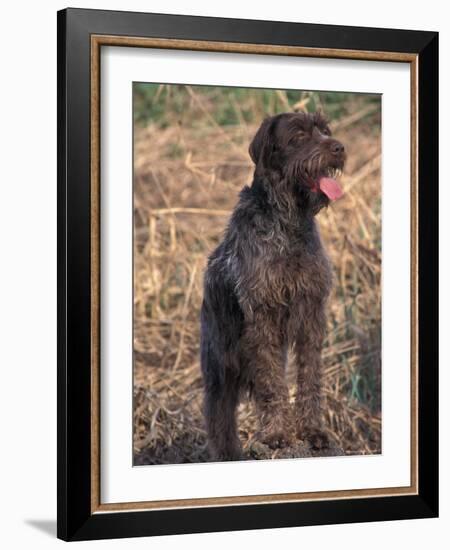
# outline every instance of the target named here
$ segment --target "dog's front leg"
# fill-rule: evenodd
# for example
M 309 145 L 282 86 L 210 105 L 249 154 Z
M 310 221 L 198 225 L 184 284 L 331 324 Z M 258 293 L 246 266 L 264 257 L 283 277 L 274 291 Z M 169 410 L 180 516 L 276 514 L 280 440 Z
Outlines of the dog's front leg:
M 326 330 L 326 319 L 323 305 L 315 304 L 315 308 L 298 317 L 299 322 L 295 330 L 294 342 L 297 367 L 297 392 L 295 410 L 297 435 L 300 439 L 307 440 L 316 449 L 329 447 L 330 439 L 324 428 L 323 417 L 322 370 L 322 360 L 321 356 L 323 342 Z
M 289 446 L 295 439 L 295 432 L 292 411 L 289 401 L 289 394 L 285 374 L 286 349 L 284 336 L 281 332 L 279 326 L 272 325 L 268 319 L 263 318 L 247 327 L 244 338 L 245 360 L 249 370 L 251 386 L 257 409 L 261 430 L 260 435 L 261 441 L 272 448 Z

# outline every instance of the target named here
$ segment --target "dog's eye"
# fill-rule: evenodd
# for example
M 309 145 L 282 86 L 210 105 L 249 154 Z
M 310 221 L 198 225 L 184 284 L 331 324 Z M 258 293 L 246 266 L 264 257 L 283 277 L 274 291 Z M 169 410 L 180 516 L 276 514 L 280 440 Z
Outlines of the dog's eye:
M 327 136 L 331 136 L 331 132 L 329 128 L 324 128 L 322 133 Z

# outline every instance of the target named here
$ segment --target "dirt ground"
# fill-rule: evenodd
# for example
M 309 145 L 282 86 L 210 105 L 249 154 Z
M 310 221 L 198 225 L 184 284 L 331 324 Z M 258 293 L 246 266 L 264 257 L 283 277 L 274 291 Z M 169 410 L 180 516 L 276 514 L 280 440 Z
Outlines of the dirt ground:
M 252 166 L 246 150 L 257 125 L 245 124 L 225 127 L 210 123 L 203 128 L 176 126 L 162 128 L 155 125 L 135 128 L 135 170 L 134 193 L 135 219 L 134 252 L 134 465 L 209 461 L 202 412 L 202 387 L 199 360 L 199 312 L 202 296 L 202 278 L 207 255 L 218 243 L 240 189 L 251 180 Z M 356 105 L 353 113 L 333 123 L 334 135 L 344 143 L 348 152 L 347 168 L 342 181 L 346 196 L 318 215 L 323 240 L 335 267 L 335 287 L 329 305 L 329 332 L 324 350 L 325 416 L 326 426 L 337 445 L 326 454 L 373 454 L 381 452 L 381 196 L 380 172 L 381 148 L 378 115 Z M 239 406 L 239 430 L 246 457 L 252 459 L 315 456 L 307 442 L 298 442 L 293 448 L 272 451 L 257 441 L 257 420 L 252 403 L 244 402 Z M 289 361 L 287 374 L 294 399 L 294 374 Z

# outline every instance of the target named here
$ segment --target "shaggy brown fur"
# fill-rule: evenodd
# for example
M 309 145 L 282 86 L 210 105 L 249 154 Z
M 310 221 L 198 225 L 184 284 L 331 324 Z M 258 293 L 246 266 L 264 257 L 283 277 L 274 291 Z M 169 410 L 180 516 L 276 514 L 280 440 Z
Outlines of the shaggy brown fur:
M 341 143 L 332 138 L 328 124 L 321 114 L 300 114 L 288 113 L 268 118 L 262 124 L 248 150 L 255 165 L 254 179 L 250 187 L 244 187 L 221 243 L 210 256 L 204 280 L 204 297 L 201 314 L 201 360 L 205 392 L 205 415 L 211 454 L 216 460 L 233 460 L 241 458 L 241 446 L 237 432 L 236 409 L 241 395 L 247 391 L 255 400 L 261 424 L 261 441 L 274 448 L 291 444 L 296 436 L 307 440 L 318 449 L 329 444 L 322 426 L 321 401 L 321 351 L 326 329 L 325 305 L 332 283 L 331 266 L 322 245 L 314 217 L 329 201 L 319 182 L 343 168 L 346 154 Z M 298 386 L 295 407 L 290 406 L 285 374 L 287 350 L 290 345 L 295 350 Z

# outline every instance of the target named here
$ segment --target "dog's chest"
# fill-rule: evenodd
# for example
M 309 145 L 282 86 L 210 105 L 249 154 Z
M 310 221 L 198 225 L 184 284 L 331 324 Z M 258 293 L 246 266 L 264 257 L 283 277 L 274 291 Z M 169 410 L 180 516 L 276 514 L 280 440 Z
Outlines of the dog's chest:
M 282 304 L 289 305 L 301 298 L 324 299 L 329 295 L 332 282 L 332 272 L 330 262 L 322 247 L 318 247 L 313 253 L 303 250 L 288 250 L 284 255 L 276 254 L 267 256 L 267 283 L 268 297 L 274 301 Z

